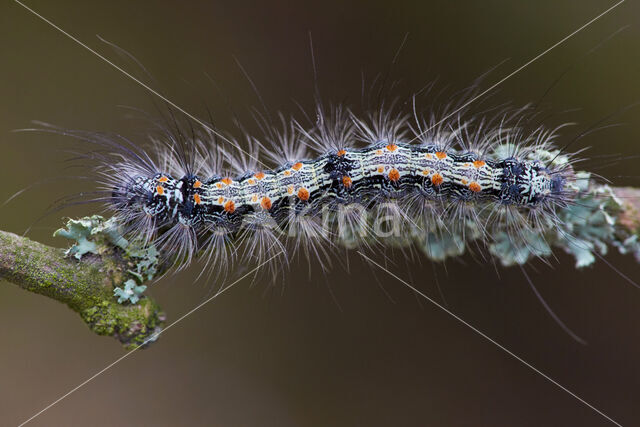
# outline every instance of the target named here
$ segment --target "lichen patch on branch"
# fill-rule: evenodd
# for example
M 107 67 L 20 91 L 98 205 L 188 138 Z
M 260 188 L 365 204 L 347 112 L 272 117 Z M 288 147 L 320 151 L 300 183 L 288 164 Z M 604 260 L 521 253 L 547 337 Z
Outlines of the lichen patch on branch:
M 130 258 L 120 246 L 113 246 L 105 240 L 105 247 L 99 253 L 87 252 L 79 260 L 74 256 L 67 256 L 63 249 L 50 247 L 11 233 L 0 231 L 0 278 L 12 282 L 26 290 L 58 300 L 79 314 L 92 331 L 100 335 L 107 335 L 115 337 L 129 349 L 152 342 L 163 328 L 166 317 L 158 305 L 149 297 L 139 299 L 136 303 L 120 304 L 114 295 L 114 288 L 122 285 L 136 275 L 128 271 L 136 272 L 136 263 L 131 260 L 148 261 L 141 258 Z M 140 278 L 148 278 L 149 268 L 141 268 Z

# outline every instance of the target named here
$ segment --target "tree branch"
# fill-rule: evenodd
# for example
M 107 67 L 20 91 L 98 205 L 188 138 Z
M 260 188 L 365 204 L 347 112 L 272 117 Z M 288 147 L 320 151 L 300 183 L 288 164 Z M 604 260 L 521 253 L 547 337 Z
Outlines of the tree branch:
M 155 302 L 147 297 L 142 298 L 135 304 L 119 304 L 114 296 L 114 287 L 121 286 L 126 280 L 129 261 L 112 250 L 100 255 L 94 254 L 85 254 L 80 261 L 65 254 L 65 250 L 47 246 L 8 232 L 0 231 L 0 278 L 8 280 L 28 291 L 37 293 L 62 302 L 79 314 L 94 333 L 115 337 L 130 348 L 149 343 L 163 327 L 165 316 Z

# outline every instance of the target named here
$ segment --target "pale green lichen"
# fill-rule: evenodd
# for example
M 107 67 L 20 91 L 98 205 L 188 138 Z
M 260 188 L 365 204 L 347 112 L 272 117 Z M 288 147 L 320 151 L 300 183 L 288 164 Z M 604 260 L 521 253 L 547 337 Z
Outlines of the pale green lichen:
M 142 283 L 151 280 L 157 275 L 159 267 L 159 254 L 154 245 L 146 245 L 135 240 L 131 242 L 122 236 L 122 228 L 114 217 L 106 220 L 101 216 L 95 215 L 88 217 L 68 220 L 65 228 L 57 230 L 53 235 L 63 237 L 76 241 L 66 252 L 66 256 L 73 256 L 79 260 L 86 254 L 102 255 L 117 249 L 119 253 L 132 267 L 125 272 L 131 277 L 124 279 L 124 288 L 114 286 L 114 296 L 118 298 L 119 303 L 130 303 L 134 304 L 138 302 L 146 288 Z
M 418 243 L 420 247 L 429 258 L 434 261 L 442 261 L 450 257 L 456 257 L 462 255 L 465 251 L 465 242 L 462 237 L 463 236 L 452 234 L 439 234 L 429 231 L 423 241 Z
M 98 246 L 95 242 L 90 240 L 94 221 L 94 217 L 88 217 L 80 219 L 67 221 L 66 229 L 59 229 L 54 232 L 54 237 L 63 237 L 77 242 L 64 253 L 68 256 L 72 255 L 79 260 L 83 257 L 82 256 L 88 253 L 98 254 Z
M 126 300 L 133 304 L 137 303 L 146 289 L 147 287 L 143 285 L 138 286 L 135 279 L 128 279 L 124 284 L 124 289 L 117 287 L 114 290 L 114 296 L 118 297 L 118 303 L 123 304 Z
M 500 262 L 503 266 L 516 265 L 523 265 L 533 257 L 546 257 L 551 255 L 552 251 L 548 241 L 530 230 L 522 230 L 518 240 L 521 244 L 517 244 L 513 237 L 503 231 L 499 232 L 493 237 L 493 241 L 489 246 L 490 251 Z

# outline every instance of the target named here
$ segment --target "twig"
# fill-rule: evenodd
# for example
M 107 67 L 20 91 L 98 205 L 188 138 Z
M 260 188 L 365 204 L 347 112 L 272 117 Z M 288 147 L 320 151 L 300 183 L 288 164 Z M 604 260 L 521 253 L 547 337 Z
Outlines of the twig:
M 116 338 L 129 348 L 135 347 L 142 344 L 162 329 L 166 317 L 158 305 L 149 297 L 142 298 L 135 304 L 119 304 L 114 296 L 114 287 L 121 286 L 127 279 L 128 261 L 114 252 L 107 253 L 103 255 L 89 254 L 84 255 L 81 260 L 65 255 L 65 250 L 47 246 L 8 232 L 0 231 L 0 278 L 8 280 L 28 291 L 37 293 L 62 302 L 79 314 L 92 331 L 100 335 L 108 335 Z

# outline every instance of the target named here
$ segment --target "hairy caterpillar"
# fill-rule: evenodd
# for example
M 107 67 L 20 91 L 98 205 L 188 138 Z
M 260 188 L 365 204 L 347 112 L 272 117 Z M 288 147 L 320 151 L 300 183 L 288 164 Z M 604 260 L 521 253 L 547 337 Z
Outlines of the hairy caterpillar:
M 550 256 L 548 233 L 569 241 L 578 260 L 595 249 L 593 239 L 568 232 L 570 219 L 562 212 L 573 206 L 583 206 L 590 180 L 589 176 L 575 171 L 573 165 L 578 159 L 555 146 L 559 128 L 549 130 L 540 125 L 530 125 L 535 115 L 528 106 L 493 116 L 465 118 L 463 112 L 445 120 L 433 115 L 427 120 L 380 107 L 363 120 L 341 105 L 327 110 L 318 105 L 316 113 L 317 121 L 309 126 L 283 118 L 281 129 L 267 127 L 264 138 L 247 136 L 252 151 L 232 153 L 213 131 L 157 123 L 160 131 L 151 136 L 152 148 L 146 151 L 124 139 L 91 133 L 60 131 L 106 147 L 84 155 L 97 161 L 102 187 L 93 201 L 104 202 L 133 235 L 153 243 L 181 267 L 187 266 L 195 255 L 202 253 L 216 271 L 226 270 L 231 263 L 261 262 L 281 250 L 283 255 L 270 264 L 275 272 L 299 249 L 309 258 L 329 259 L 330 248 L 340 245 L 349 248 L 369 246 L 419 247 L 429 258 L 440 260 L 459 254 L 473 242 L 484 258 L 495 257 L 504 265 L 522 264 L 533 256 Z M 260 147 L 265 150 L 274 167 L 262 163 L 258 157 Z M 227 143 L 238 144 L 231 136 L 225 137 Z

